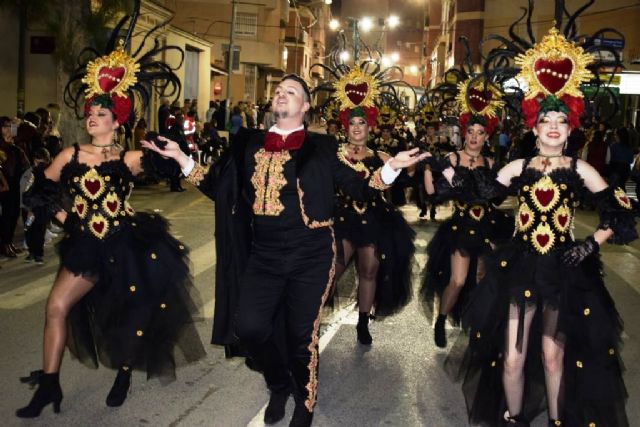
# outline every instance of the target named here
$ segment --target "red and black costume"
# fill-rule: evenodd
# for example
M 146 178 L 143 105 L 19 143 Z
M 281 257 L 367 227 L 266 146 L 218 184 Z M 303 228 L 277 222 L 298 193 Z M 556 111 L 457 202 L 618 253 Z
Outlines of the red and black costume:
M 279 135 L 257 133 L 243 137 L 244 146 L 224 159 L 226 166 L 215 166 L 207 172 L 197 164 L 187 178 L 205 194 L 217 202 L 221 199 L 232 212 L 226 212 L 225 222 L 245 231 L 250 242 L 241 242 L 231 236 L 227 241 L 232 247 L 218 247 L 218 253 L 235 266 L 245 262 L 233 258 L 250 247 L 244 274 L 236 274 L 236 268 L 217 270 L 217 288 L 224 287 L 226 299 L 216 301 L 215 311 L 227 314 L 216 318 L 223 330 L 214 325 L 214 339 L 230 338 L 229 327 L 233 330 L 263 371 L 269 390 L 278 393 L 289 392 L 292 387 L 298 405 L 304 405 L 311 413 L 317 400 L 318 332 L 322 305 L 327 297 L 334 275 L 336 250 L 334 234 L 334 193 L 336 185 L 356 200 L 364 201 L 374 197 L 377 191 L 386 188 L 377 169 L 366 181 L 337 158 L 334 138 L 300 130 L 284 138 Z M 282 337 L 287 341 L 284 348 L 276 342 Z M 275 321 L 281 314 L 287 322 Z M 221 233 L 220 224 L 216 224 L 217 236 Z M 280 332 L 276 327 L 286 327 Z

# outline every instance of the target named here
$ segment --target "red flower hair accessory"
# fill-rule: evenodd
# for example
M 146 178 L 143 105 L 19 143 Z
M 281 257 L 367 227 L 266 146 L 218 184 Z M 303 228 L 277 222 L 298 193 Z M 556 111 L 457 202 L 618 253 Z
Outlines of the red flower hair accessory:
M 487 134 L 490 135 L 496 130 L 499 124 L 499 121 L 497 117 L 485 116 L 472 114 L 468 112 L 460 115 L 459 119 L 459 123 L 460 127 L 465 132 L 468 126 L 473 126 L 474 124 L 478 124 L 484 127 Z
M 375 126 L 378 114 L 377 108 L 373 107 L 360 107 L 343 109 L 339 115 L 339 119 L 346 131 L 348 131 L 349 127 L 349 120 L 354 117 L 361 117 L 365 119 L 369 127 Z

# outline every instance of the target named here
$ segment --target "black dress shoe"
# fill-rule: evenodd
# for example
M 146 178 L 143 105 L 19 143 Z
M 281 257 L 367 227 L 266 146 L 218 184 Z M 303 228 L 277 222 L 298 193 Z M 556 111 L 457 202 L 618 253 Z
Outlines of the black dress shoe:
M 171 188 L 170 192 L 183 192 L 187 190 L 181 187 L 177 187 L 179 188 Z
M 271 392 L 270 399 L 264 415 L 264 424 L 275 424 L 283 418 L 285 414 L 285 409 L 286 403 L 290 394 L 289 390 L 284 392 Z
M 313 412 L 309 412 L 305 405 L 302 403 L 296 403 L 293 416 L 290 422 L 289 427 L 310 427 L 312 423 L 313 417 Z
M 118 407 L 122 405 L 126 399 L 129 390 L 131 385 L 131 371 L 128 367 L 124 367 L 119 369 L 113 385 L 106 399 L 106 405 L 110 407 Z

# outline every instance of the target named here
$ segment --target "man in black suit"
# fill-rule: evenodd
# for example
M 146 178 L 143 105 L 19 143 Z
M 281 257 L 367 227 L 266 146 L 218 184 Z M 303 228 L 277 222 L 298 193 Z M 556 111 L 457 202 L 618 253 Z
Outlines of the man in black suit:
M 235 311 L 235 332 L 252 357 L 262 369 L 271 397 L 265 415 L 265 423 L 272 424 L 282 419 L 288 396 L 293 393 L 296 403 L 290 426 L 310 426 L 317 393 L 318 338 L 321 310 L 334 278 L 336 250 L 333 229 L 334 190 L 336 185 L 357 200 L 364 200 L 391 184 L 402 168 L 412 165 L 423 158 L 415 150 L 400 153 L 365 181 L 354 170 L 339 160 L 335 141 L 329 136 L 307 132 L 303 126 L 305 115 L 310 107 L 310 94 L 306 84 L 299 76 L 289 75 L 284 77 L 276 89 L 272 104 L 277 123 L 265 134 L 261 132 L 250 133 L 233 168 L 238 177 L 234 182 L 239 188 L 239 196 L 233 205 L 235 210 L 250 212 L 253 239 L 244 274 L 240 280 L 238 302 Z M 207 172 L 179 151 L 176 144 L 169 140 L 163 152 L 153 144 L 144 145 L 176 159 L 185 174 L 201 191 L 215 200 L 226 195 L 220 185 L 220 168 L 216 167 Z M 276 343 L 275 319 L 282 315 L 285 319 L 286 355 Z M 237 204 L 245 204 L 242 210 Z

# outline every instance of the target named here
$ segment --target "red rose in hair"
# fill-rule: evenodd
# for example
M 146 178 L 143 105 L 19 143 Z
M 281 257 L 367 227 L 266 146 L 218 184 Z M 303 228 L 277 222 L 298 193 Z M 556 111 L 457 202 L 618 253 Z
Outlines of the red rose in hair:
M 566 113 L 571 128 L 576 128 L 580 127 L 580 118 L 584 110 L 584 102 L 583 98 L 569 95 L 564 95 L 558 99 L 552 96 L 545 97 L 541 94 L 531 99 L 525 99 L 522 103 L 522 111 L 524 116 L 525 124 L 528 128 L 532 128 L 536 126 L 541 110 L 545 112 L 550 111 L 556 111 Z
M 470 113 L 462 113 L 459 118 L 459 124 L 462 131 L 466 132 L 467 127 L 476 124 L 478 124 L 484 127 L 486 133 L 490 135 L 494 132 L 498 125 L 499 121 L 497 117 L 484 116 L 478 115 L 474 115 Z
M 99 105 L 112 111 L 116 119 L 121 125 L 127 122 L 131 113 L 132 105 L 131 99 L 128 97 L 123 97 L 113 94 L 115 95 L 100 95 L 91 97 L 85 101 L 84 110 L 85 116 L 87 116 L 92 105 Z
M 347 132 L 349 128 L 349 122 L 350 118 L 355 117 L 360 117 L 364 118 L 370 128 L 375 126 L 378 114 L 377 108 L 373 107 L 357 107 L 353 109 L 348 108 L 341 111 L 338 118 Z

